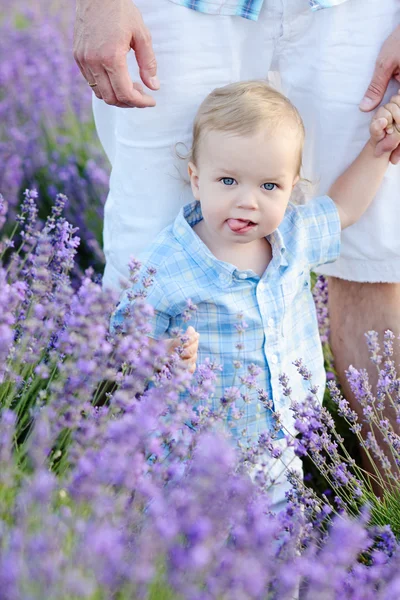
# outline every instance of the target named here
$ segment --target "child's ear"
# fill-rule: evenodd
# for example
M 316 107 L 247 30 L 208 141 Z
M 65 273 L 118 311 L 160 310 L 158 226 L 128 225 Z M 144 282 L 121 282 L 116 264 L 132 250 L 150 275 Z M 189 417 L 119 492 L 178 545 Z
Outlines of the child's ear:
M 297 184 L 300 179 L 299 175 L 297 175 L 294 180 L 292 187 L 293 188 L 294 188 L 296 184 Z
M 188 173 L 190 180 L 193 195 L 196 200 L 200 200 L 199 183 L 199 178 L 197 173 L 197 169 L 193 162 L 189 162 L 188 165 Z

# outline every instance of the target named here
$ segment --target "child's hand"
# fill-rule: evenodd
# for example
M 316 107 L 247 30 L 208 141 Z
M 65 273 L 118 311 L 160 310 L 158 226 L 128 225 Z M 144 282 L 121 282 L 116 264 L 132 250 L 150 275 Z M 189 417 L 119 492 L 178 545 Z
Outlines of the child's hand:
M 181 355 L 181 358 L 184 362 L 191 373 L 194 373 L 196 366 L 198 348 L 200 335 L 199 335 L 192 326 L 188 327 L 185 335 L 188 336 L 188 340 L 183 344 L 183 351 Z
M 187 338 L 182 345 L 181 341 L 178 339 L 171 339 L 168 350 L 171 352 L 176 350 L 176 348 L 181 347 L 182 351 L 179 356 L 192 374 L 196 368 L 197 355 L 199 339 L 199 335 L 192 326 L 189 326 L 184 334 L 184 338 Z
M 398 94 L 392 97 L 390 101 L 385 105 L 380 107 L 372 119 L 370 126 L 370 142 L 375 148 L 375 156 L 380 156 L 386 153 L 390 153 L 398 147 L 400 143 L 400 89 Z M 379 143 L 379 150 L 376 149 Z

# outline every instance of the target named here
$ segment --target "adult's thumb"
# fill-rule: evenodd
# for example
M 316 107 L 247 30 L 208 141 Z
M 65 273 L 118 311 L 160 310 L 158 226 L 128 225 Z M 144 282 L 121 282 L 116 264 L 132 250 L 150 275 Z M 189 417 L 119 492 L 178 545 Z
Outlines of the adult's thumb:
M 392 76 L 393 70 L 391 66 L 386 64 L 382 60 L 378 60 L 373 76 L 365 94 L 359 106 L 360 110 L 368 112 L 376 108 L 380 104 L 387 89 L 390 80 Z

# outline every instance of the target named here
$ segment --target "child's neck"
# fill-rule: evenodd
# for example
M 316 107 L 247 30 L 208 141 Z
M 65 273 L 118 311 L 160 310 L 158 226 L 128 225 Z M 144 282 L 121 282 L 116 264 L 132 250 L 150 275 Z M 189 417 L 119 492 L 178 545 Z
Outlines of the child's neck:
M 217 243 L 212 239 L 208 239 L 207 231 L 204 227 L 204 221 L 202 220 L 194 226 L 194 230 L 212 253 L 217 259 L 232 264 L 239 270 L 251 270 L 261 277 L 268 266 L 272 258 L 272 250 L 270 244 L 266 238 L 256 239 L 251 242 L 242 244 L 238 243 Z

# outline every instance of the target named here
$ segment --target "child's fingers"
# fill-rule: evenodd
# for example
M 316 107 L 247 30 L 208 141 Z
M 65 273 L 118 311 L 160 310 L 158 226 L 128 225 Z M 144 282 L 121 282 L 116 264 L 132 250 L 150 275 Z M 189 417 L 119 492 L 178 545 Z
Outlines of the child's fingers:
M 380 118 L 375 118 L 370 124 L 370 134 L 371 140 L 375 146 L 375 147 L 384 140 L 387 136 L 385 127 L 387 126 L 387 122 L 386 118 L 382 117 Z
M 184 343 L 182 343 L 181 339 L 178 337 L 167 340 L 167 348 L 168 352 L 175 350 L 180 347 L 187 349 L 191 347 L 192 346 L 198 346 L 199 334 L 196 333 L 194 337 L 188 340 Z
M 200 335 L 192 326 L 189 326 L 186 331 L 186 335 L 190 338 L 183 346 L 183 350 L 180 356 L 190 367 L 189 371 L 194 372 L 196 365 L 198 347 L 199 343 L 199 339 Z M 192 369 L 193 364 L 194 362 L 194 368 Z
M 198 341 L 199 337 L 199 333 L 191 326 L 189 326 L 185 332 L 185 336 L 189 338 L 182 346 L 186 347 L 190 345 L 195 341 Z
M 387 127 L 386 128 L 387 133 L 391 134 L 396 129 L 397 129 L 396 125 L 399 126 L 400 124 L 400 107 L 397 103 L 393 102 L 389 102 L 391 103 L 386 104 L 384 108 L 390 112 L 392 116 L 392 121 L 391 123 L 389 122 Z
M 200 335 L 193 327 L 189 326 L 185 332 L 184 337 L 188 340 L 183 343 L 179 337 L 170 339 L 167 342 L 167 350 L 169 354 L 179 348 L 179 355 L 182 360 L 187 364 L 188 362 L 192 363 L 193 361 L 196 362 Z
M 190 358 L 184 359 L 182 359 L 183 361 L 184 366 L 192 373 L 195 371 L 198 357 L 197 352 Z
M 180 356 L 181 356 L 182 359 L 186 359 L 190 358 L 196 354 L 198 349 L 198 339 L 195 339 L 190 345 L 186 346 L 184 346 L 184 348 Z
M 189 372 L 193 374 L 195 372 L 196 368 L 197 364 L 196 366 L 196 361 L 191 364 L 190 364 L 188 368 Z
M 192 337 L 183 344 L 183 348 L 187 348 L 193 345 L 193 344 L 197 344 L 198 345 L 200 335 L 196 332 Z
M 388 121 L 386 117 L 380 117 L 373 120 L 373 123 L 375 123 L 381 127 L 381 128 L 385 128 L 389 125 Z
M 167 352 L 169 353 L 175 350 L 180 344 L 179 339 L 175 338 L 172 338 L 167 340 Z
M 388 122 L 386 118 L 385 117 L 382 117 L 378 118 L 374 118 L 370 126 L 371 134 L 379 135 L 380 134 L 388 127 Z
M 397 94 L 393 95 L 390 100 L 390 103 L 394 103 L 398 105 L 400 108 L 400 89 Z
M 393 121 L 393 117 L 392 112 L 386 107 L 389 105 L 384 105 L 386 106 L 381 106 L 378 110 L 375 115 L 375 119 L 385 118 L 387 121 L 387 126 L 388 126 L 392 125 Z

